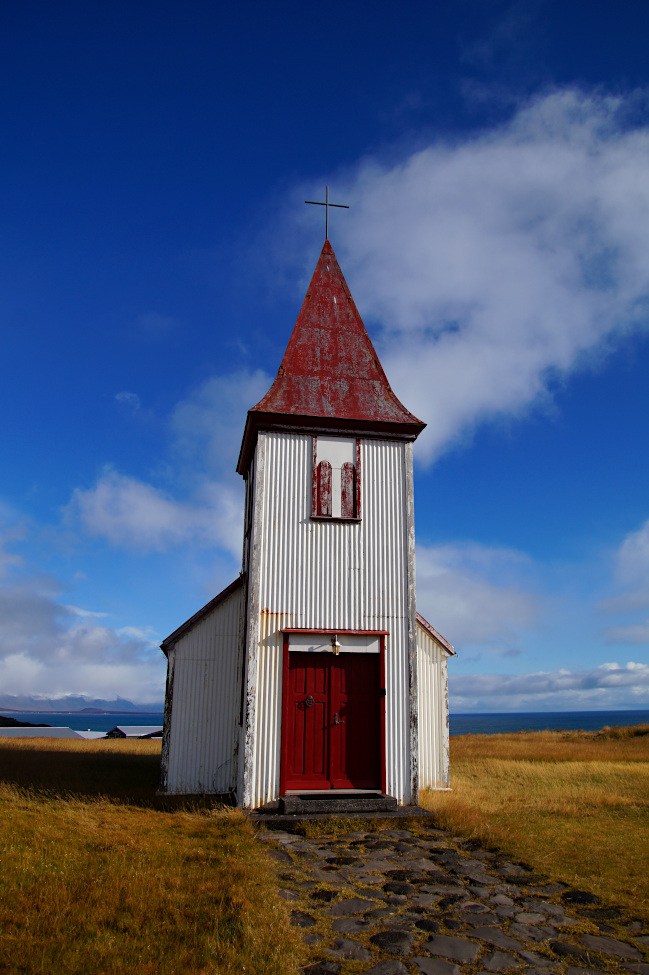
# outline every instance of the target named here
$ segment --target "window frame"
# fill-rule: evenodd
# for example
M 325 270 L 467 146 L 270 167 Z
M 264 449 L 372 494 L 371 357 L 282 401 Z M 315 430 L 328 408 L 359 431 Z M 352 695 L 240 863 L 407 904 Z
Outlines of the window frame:
M 317 435 L 312 435 L 312 488 L 311 511 L 311 520 L 315 521 L 347 524 L 358 523 L 362 520 L 361 509 L 361 438 L 339 438 L 355 442 L 355 513 L 353 517 L 347 517 L 319 514 L 318 509 L 319 492 L 318 487 L 318 472 Z

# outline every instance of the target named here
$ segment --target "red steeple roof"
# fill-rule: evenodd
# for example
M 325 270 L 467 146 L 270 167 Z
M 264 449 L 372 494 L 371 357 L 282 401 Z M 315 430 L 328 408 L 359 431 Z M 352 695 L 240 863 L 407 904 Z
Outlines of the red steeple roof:
M 303 426 L 380 431 L 416 436 L 426 426 L 404 407 L 392 391 L 346 283 L 330 242 L 326 240 L 276 378 L 267 394 L 249 412 L 238 468 L 242 474 L 247 465 L 246 456 L 252 447 L 256 429 Z

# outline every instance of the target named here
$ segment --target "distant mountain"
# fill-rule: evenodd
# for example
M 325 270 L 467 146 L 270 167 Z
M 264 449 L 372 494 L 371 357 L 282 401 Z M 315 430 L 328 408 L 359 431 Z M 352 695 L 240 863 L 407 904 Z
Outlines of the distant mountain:
M 161 712 L 165 709 L 163 702 L 154 702 L 140 703 L 118 698 L 111 701 L 99 699 L 91 699 L 82 696 L 68 695 L 57 698 L 48 698 L 24 695 L 12 695 L 0 693 L 0 711 L 12 711 L 63 712 L 67 711 L 96 713 L 117 712 L 131 713 L 140 712 Z

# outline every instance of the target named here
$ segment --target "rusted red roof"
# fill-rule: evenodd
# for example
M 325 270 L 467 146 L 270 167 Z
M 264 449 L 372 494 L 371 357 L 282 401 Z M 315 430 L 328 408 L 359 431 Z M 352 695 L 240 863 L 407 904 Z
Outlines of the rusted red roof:
M 329 240 L 325 243 L 276 378 L 266 396 L 254 407 L 253 411 L 317 417 L 358 419 L 375 421 L 422 424 L 403 406 L 392 391 L 349 290 Z
M 179 627 L 162 642 L 160 647 L 166 656 L 168 650 L 173 649 L 176 643 L 187 631 L 191 629 L 206 616 L 215 609 L 228 597 L 244 584 L 245 579 L 242 573 L 238 578 L 204 606 L 196 613 Z
M 258 404 L 249 411 L 238 469 L 243 472 L 255 431 L 266 425 L 266 418 L 274 428 L 282 416 L 295 425 L 304 426 L 310 420 L 320 427 L 324 419 L 346 429 L 390 426 L 393 432 L 417 436 L 426 425 L 406 409 L 392 391 L 345 280 L 330 242 L 326 240 L 276 378 L 268 392 Z
M 449 655 L 456 655 L 456 652 L 453 646 L 418 612 L 416 615 L 418 625 L 447 651 Z

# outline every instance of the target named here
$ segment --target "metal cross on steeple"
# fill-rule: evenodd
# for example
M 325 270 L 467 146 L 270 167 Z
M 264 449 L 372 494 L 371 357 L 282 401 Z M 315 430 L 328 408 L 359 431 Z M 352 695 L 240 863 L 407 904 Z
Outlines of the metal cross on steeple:
M 349 205 L 335 204 L 329 202 L 329 189 L 326 185 L 326 191 L 325 202 L 317 201 L 304 201 L 308 204 L 321 205 L 325 206 L 325 220 L 326 232 L 325 239 L 328 240 L 328 213 L 329 207 L 349 208 Z

